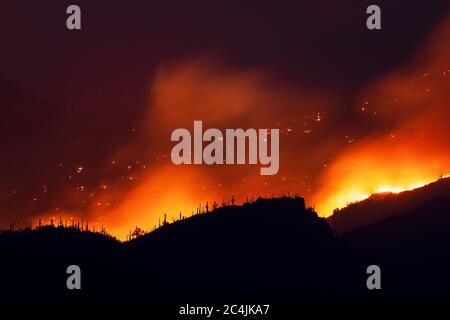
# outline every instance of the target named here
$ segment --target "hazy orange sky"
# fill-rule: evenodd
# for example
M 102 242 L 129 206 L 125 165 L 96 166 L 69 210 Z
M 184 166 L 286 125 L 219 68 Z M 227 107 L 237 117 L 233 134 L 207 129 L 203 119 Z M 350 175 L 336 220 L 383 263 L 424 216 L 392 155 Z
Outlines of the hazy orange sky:
M 1 136 L 8 137 L 3 144 L 2 174 L 0 206 L 0 224 L 5 227 L 14 221 L 17 225 L 36 224 L 39 218 L 47 221 L 52 217 L 73 221 L 87 221 L 98 229 L 103 225 L 116 236 L 124 239 L 129 230 L 137 226 L 150 230 L 166 212 L 170 219 L 193 213 L 200 204 L 228 201 L 233 194 L 239 204 L 251 197 L 278 195 L 285 193 L 299 194 L 324 217 L 330 215 L 333 209 L 363 198 L 374 192 L 412 188 L 434 180 L 450 171 L 449 126 L 450 18 L 445 0 L 430 7 L 415 1 L 406 17 L 402 5 L 384 1 L 383 29 L 374 34 L 364 29 L 365 4 L 354 1 L 346 7 L 331 2 L 300 4 L 278 10 L 261 5 L 257 13 L 252 6 L 241 6 L 238 11 L 225 5 L 219 13 L 207 4 L 173 8 L 161 5 L 157 13 L 149 11 L 145 3 L 127 8 L 85 3 L 87 27 L 74 36 L 58 29 L 57 8 L 41 7 L 23 2 L 8 5 L 22 17 L 8 21 L 17 34 L 7 34 L 2 48 L 0 95 L 4 105 Z M 170 159 L 170 133 L 177 128 L 193 129 L 193 120 L 202 120 L 204 128 L 280 128 L 280 170 L 276 176 L 260 176 L 260 165 L 174 166 Z M 323 10 L 324 5 L 336 13 L 331 16 Z M 37 24 L 37 17 L 47 16 L 44 23 Z
M 449 128 L 450 118 L 448 105 L 449 97 L 450 47 L 445 40 L 450 34 L 450 25 L 447 19 L 430 38 L 427 44 L 405 63 L 370 84 L 360 92 L 358 101 L 353 106 L 364 118 L 392 124 L 384 130 L 379 130 L 353 142 L 351 137 L 336 137 L 331 131 L 325 141 L 319 142 L 312 155 L 304 143 L 315 130 L 320 130 L 331 122 L 337 98 L 330 92 L 313 92 L 274 81 L 270 74 L 256 70 L 231 70 L 210 59 L 201 58 L 182 61 L 173 65 L 160 65 L 149 89 L 149 111 L 142 123 L 143 140 L 161 140 L 149 150 L 139 143 L 128 145 L 118 151 L 118 155 L 149 153 L 166 159 L 160 167 L 150 169 L 136 188 L 132 189 L 113 213 L 116 227 L 125 231 L 131 225 L 155 226 L 163 211 L 176 218 L 180 210 L 188 216 L 201 203 L 216 201 L 220 203 L 223 197 L 229 198 L 233 193 L 240 203 L 251 196 L 279 195 L 283 192 L 304 194 L 309 204 L 315 206 L 320 215 L 328 216 L 334 209 L 381 191 L 413 188 L 432 181 L 450 170 Z M 207 127 L 222 128 L 281 128 L 281 166 L 279 174 L 273 177 L 259 175 L 258 166 L 173 166 L 168 155 L 172 145 L 166 140 L 173 128 L 187 128 L 191 130 L 195 119 L 201 119 Z M 317 161 L 324 167 L 314 188 L 304 188 L 301 183 L 308 174 L 307 163 Z M 326 159 L 329 144 L 336 144 L 335 139 L 346 139 L 348 145 Z M 302 106 L 303 117 L 293 111 L 298 104 Z

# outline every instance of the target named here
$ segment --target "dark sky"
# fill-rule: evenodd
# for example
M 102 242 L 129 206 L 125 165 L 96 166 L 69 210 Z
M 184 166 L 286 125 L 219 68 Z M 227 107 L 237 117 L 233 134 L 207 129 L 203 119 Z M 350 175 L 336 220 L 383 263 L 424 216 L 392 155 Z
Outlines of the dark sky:
M 448 1 L 375 1 L 382 9 L 382 30 L 370 31 L 365 28 L 366 7 L 374 1 L 283 1 L 266 3 L 204 1 L 200 2 L 174 1 L 94 1 L 28 1 L 18 0 L 3 4 L 0 22 L 0 80 L 2 156 L 0 161 L 2 224 L 15 215 L 27 216 L 29 207 L 21 202 L 37 193 L 36 188 L 58 188 L 69 172 L 81 164 L 89 169 L 89 176 L 84 183 L 91 184 L 123 175 L 105 170 L 104 165 L 124 146 L 143 139 L 140 131 L 142 120 L 148 113 L 150 88 L 161 65 L 170 65 L 191 59 L 217 60 L 224 73 L 263 71 L 277 87 L 289 88 L 289 95 L 298 88 L 319 97 L 322 91 L 333 97 L 334 108 L 326 110 L 333 118 L 326 132 L 347 130 L 359 137 L 381 130 L 390 123 L 362 120 L 353 110 L 362 90 L 411 59 L 448 14 Z M 65 28 L 66 7 L 71 4 L 80 5 L 82 12 L 82 31 L 70 31 Z M 53 204 L 55 200 L 49 200 L 31 214 L 37 214 Z M 327 135 L 317 135 L 313 143 L 326 139 Z M 10 207 L 21 208 L 21 213 L 9 213 Z M 316 162 L 312 161 L 308 168 L 317 171 Z M 152 141 L 137 145 L 152 148 Z M 330 147 L 330 154 L 340 147 L 334 145 Z M 290 107 L 284 112 L 293 113 L 296 107 Z M 142 154 L 140 161 L 151 161 Z

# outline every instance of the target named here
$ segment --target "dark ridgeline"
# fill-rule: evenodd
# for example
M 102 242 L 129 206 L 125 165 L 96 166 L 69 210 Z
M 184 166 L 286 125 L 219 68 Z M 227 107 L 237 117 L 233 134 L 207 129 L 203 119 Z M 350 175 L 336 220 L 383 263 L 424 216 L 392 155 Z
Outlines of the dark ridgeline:
M 142 283 L 139 294 L 147 295 L 156 289 L 156 296 L 171 297 L 220 297 L 227 298 L 250 297 L 254 298 L 263 297 L 281 298 L 286 297 L 329 297 L 353 295 L 365 286 L 364 268 L 365 264 L 357 253 L 334 236 L 324 218 L 319 218 L 315 212 L 305 207 L 303 198 L 294 198 L 285 197 L 274 199 L 258 199 L 254 202 L 238 206 L 232 205 L 219 208 L 209 213 L 195 215 L 191 218 L 168 224 L 151 233 L 124 244 L 126 270 L 134 270 L 130 277 L 137 283 Z
M 69 227 L 47 225 L 33 230 L 27 229 L 16 231 L 5 231 L 0 234 L 0 298 L 7 298 L 22 297 L 35 298 L 64 297 L 67 292 L 66 285 L 67 274 L 65 269 L 70 265 L 75 264 L 81 266 L 85 289 L 90 290 L 88 282 L 96 280 L 92 277 L 104 267 L 102 259 L 116 255 L 119 251 L 120 242 L 102 232 L 89 232 L 77 226 Z M 77 292 L 71 292 L 71 296 L 78 297 Z
M 342 237 L 369 257 L 381 267 L 383 272 L 383 291 L 385 297 L 420 298 L 450 298 L 450 252 L 449 248 L 450 240 L 450 178 L 446 177 L 420 188 L 396 194 L 387 193 L 374 195 L 363 201 L 348 206 L 327 219 L 332 228 L 342 233 Z
M 387 218 L 377 223 L 355 229 L 343 235 L 345 239 L 362 249 L 365 254 L 378 262 L 383 271 L 383 278 L 384 288 L 390 296 L 406 298 L 450 298 L 450 195 L 444 195 L 429 200 L 415 208 L 409 214 Z
M 446 194 L 449 179 L 442 179 L 435 183 L 410 192 L 376 197 L 351 206 L 352 211 L 357 207 L 362 216 L 366 204 L 370 216 L 383 217 L 388 212 L 402 213 L 340 235 L 333 232 L 325 219 L 319 218 L 313 210 L 305 207 L 303 197 L 287 197 L 258 200 L 241 205 L 212 205 L 212 212 L 206 205 L 198 209 L 199 214 L 187 218 L 180 215 L 180 220 L 168 224 L 166 217 L 159 228 L 145 235 L 137 226 L 131 234 L 132 241 L 120 243 L 106 234 L 94 233 L 78 228 L 66 228 L 62 226 L 47 226 L 34 230 L 3 232 L 0 236 L 0 250 L 2 257 L 0 268 L 1 297 L 125 298 L 187 299 L 204 298 L 209 299 L 244 298 L 263 299 L 304 298 L 309 299 L 344 298 L 450 298 L 450 252 L 447 247 L 450 242 L 450 195 Z M 82 291 L 70 291 L 66 289 L 66 267 L 71 264 L 80 265 L 82 272 Z M 366 289 L 366 267 L 371 264 L 380 265 L 382 272 L 382 291 L 370 291 Z M 410 204 L 411 194 L 421 201 Z M 439 197 L 429 190 L 445 191 Z
M 450 178 L 446 177 L 438 180 L 423 187 L 395 194 L 387 192 L 383 193 L 375 194 L 365 200 L 351 204 L 342 209 L 336 209 L 333 215 L 327 218 L 327 221 L 333 229 L 339 233 L 343 233 L 359 227 L 377 222 L 389 217 L 394 216 L 407 214 L 416 207 L 433 198 L 445 195 L 450 195 Z
M 358 296 L 365 286 L 365 262 L 357 252 L 335 237 L 324 219 L 318 218 L 315 212 L 305 207 L 303 198 L 298 197 L 292 198 L 285 197 L 274 199 L 261 199 L 239 206 L 232 205 L 218 208 L 171 223 L 166 223 L 155 231 L 122 244 L 109 237 L 99 234 L 52 226 L 20 232 L 7 232 L 0 235 L 0 249 L 2 253 L 1 276 L 2 289 L 0 295 L 4 297 L 49 297 L 56 296 L 60 297 L 189 298 L 312 298 Z M 82 272 L 82 290 L 77 292 L 66 290 L 66 267 L 71 264 L 80 265 Z

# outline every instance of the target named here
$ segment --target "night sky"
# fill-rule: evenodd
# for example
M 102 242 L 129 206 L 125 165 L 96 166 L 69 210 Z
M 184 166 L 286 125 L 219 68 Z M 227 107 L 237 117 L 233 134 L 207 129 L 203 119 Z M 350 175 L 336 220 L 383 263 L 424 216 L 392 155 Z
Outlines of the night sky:
M 170 216 L 190 215 L 200 203 L 227 200 L 234 194 L 239 203 L 250 197 L 287 193 L 301 194 L 323 216 L 329 215 L 332 209 L 363 198 L 373 192 L 408 189 L 436 179 L 450 171 L 449 103 L 450 99 L 450 13 L 448 1 L 376 1 L 382 11 L 382 30 L 371 31 L 365 28 L 367 1 L 301 1 L 235 4 L 230 2 L 140 1 L 114 3 L 107 1 L 16 1 L 2 5 L 0 24 L 0 99 L 1 105 L 0 226 L 35 224 L 38 218 L 84 219 L 105 227 L 120 238 L 136 225 L 150 230 L 165 212 Z M 259 175 L 259 166 L 174 166 L 170 160 L 170 133 L 177 128 L 192 128 L 193 120 L 202 120 L 207 128 L 280 128 L 280 173 L 270 177 Z M 69 32 L 66 27 L 66 6 L 77 3 L 82 13 L 82 30 Z

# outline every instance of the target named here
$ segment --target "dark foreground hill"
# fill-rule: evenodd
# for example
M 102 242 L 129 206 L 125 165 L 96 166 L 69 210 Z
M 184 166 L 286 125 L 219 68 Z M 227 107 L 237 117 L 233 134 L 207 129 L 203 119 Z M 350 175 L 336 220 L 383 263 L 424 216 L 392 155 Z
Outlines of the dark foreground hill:
M 415 208 L 433 198 L 445 195 L 450 195 L 450 178 L 443 178 L 420 188 L 407 191 L 396 194 L 387 192 L 373 195 L 365 200 L 351 204 L 342 209 L 336 209 L 332 216 L 328 217 L 327 221 L 333 229 L 339 233 L 344 233 L 356 228 L 377 222 L 389 217 L 403 215 L 408 213 Z
M 377 223 L 355 229 L 343 235 L 344 238 L 358 247 L 379 264 L 382 270 L 384 287 L 390 296 L 408 298 L 406 297 L 437 298 L 450 297 L 450 252 L 449 248 L 450 242 L 450 196 L 446 195 L 431 199 L 415 208 L 409 214 L 387 218 Z
M 253 203 L 240 206 L 228 206 L 162 227 L 151 233 L 132 241 L 121 244 L 111 239 L 99 235 L 60 228 L 50 228 L 19 233 L 0 234 L 1 266 L 1 297 L 69 297 L 186 299 L 191 298 L 287 298 L 360 297 L 365 291 L 365 270 L 367 263 L 356 251 L 334 236 L 324 219 L 318 217 L 312 210 L 306 209 L 302 198 L 282 198 L 268 200 L 260 199 Z M 66 267 L 71 264 L 80 265 L 82 272 L 82 290 L 69 292 L 66 287 Z
M 104 261 L 120 253 L 120 242 L 99 233 L 83 232 L 73 229 L 58 227 L 47 226 L 39 229 L 14 232 L 4 232 L 0 234 L 0 298 L 6 298 L 25 297 L 32 298 L 65 297 L 67 293 L 66 280 L 68 276 L 65 271 L 69 265 L 75 264 L 81 266 L 84 290 L 90 291 L 92 287 L 89 282 L 95 282 L 96 273 L 110 266 Z
M 255 203 L 224 207 L 170 224 L 165 225 L 153 232 L 123 244 L 104 235 L 62 228 L 48 227 L 31 231 L 0 233 L 0 297 L 56 298 L 142 298 L 187 300 L 192 299 L 232 299 L 247 298 L 255 300 L 279 299 L 414 298 L 450 298 L 450 252 L 447 247 L 450 242 L 450 195 L 430 199 L 401 215 L 394 216 L 338 236 L 328 226 L 327 221 L 305 206 L 302 198 L 259 199 Z M 69 291 L 66 286 L 66 267 L 73 264 L 80 265 L 82 273 L 82 290 Z M 370 292 L 366 286 L 366 269 L 371 263 L 381 267 L 382 290 Z M 383 200 L 379 200 L 378 207 L 383 210 Z
M 251 204 L 220 208 L 210 214 L 195 216 L 188 221 L 182 221 L 169 225 L 152 233 L 126 244 L 127 258 L 123 261 L 137 261 L 131 268 L 136 272 L 132 276 L 137 282 L 151 269 L 153 273 L 151 283 L 152 287 L 159 287 L 158 291 L 169 295 L 176 291 L 186 295 L 193 293 L 193 287 L 199 296 L 205 293 L 222 296 L 239 297 L 298 297 L 345 296 L 356 292 L 365 287 L 365 263 L 356 252 L 334 236 L 326 222 L 311 210 L 305 208 L 303 198 L 283 198 L 270 200 L 260 199 Z M 152 252 L 153 259 L 138 260 L 148 252 Z M 160 262 L 155 265 L 155 260 Z

